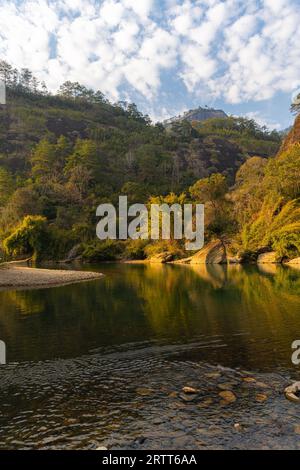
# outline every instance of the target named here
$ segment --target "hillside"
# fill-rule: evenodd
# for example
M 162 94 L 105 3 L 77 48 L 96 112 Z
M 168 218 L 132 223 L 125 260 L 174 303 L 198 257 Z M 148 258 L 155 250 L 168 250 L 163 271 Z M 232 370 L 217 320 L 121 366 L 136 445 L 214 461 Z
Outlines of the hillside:
M 62 258 L 76 244 L 84 245 L 87 258 L 108 259 L 124 255 L 124 246 L 99 247 L 95 240 L 95 209 L 102 202 L 117 202 L 120 194 L 127 194 L 130 202 L 149 203 L 150 198 L 187 201 L 192 197 L 203 198 L 197 188 L 198 181 L 209 182 L 211 178 L 221 182 L 222 188 L 228 188 L 234 184 L 236 174 L 252 155 L 257 155 L 265 165 L 266 158 L 276 154 L 281 142 L 279 134 L 267 131 L 251 120 L 239 118 L 215 118 L 200 122 L 192 121 L 174 122 L 167 131 L 162 124 L 152 125 L 148 117 L 141 114 L 135 105 L 122 102 L 113 105 L 98 91 L 89 90 L 77 83 L 66 82 L 61 87 L 57 95 L 52 95 L 44 89 L 40 90 L 29 73 L 19 75 L 17 83 L 6 71 L 7 83 L 7 104 L 0 107 L 0 230 L 2 241 L 17 229 L 17 240 L 23 239 L 23 229 L 28 233 L 37 229 L 46 234 L 38 256 Z M 213 231 L 210 222 L 215 216 L 208 211 L 208 236 L 227 230 L 222 220 L 214 221 Z M 143 247 L 125 246 L 127 257 L 138 257 L 147 255 Z M 28 239 L 21 251 L 9 242 L 6 251 L 14 255 L 31 252 Z

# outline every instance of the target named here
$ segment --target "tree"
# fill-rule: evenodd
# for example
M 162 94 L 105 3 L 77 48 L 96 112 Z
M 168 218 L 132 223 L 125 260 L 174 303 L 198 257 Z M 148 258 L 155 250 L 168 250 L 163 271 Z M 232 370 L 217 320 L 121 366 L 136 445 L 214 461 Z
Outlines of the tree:
M 200 203 L 211 202 L 215 206 L 220 199 L 223 199 L 228 190 L 228 186 L 227 182 L 226 177 L 219 173 L 215 173 L 207 178 L 199 180 L 189 189 L 191 195 L 193 199 Z
M 266 169 L 266 178 L 265 182 L 270 189 L 287 198 L 293 199 L 300 197 L 300 143 L 296 143 L 288 147 L 289 148 L 274 159 L 270 159 Z
M 35 148 L 31 157 L 32 173 L 34 177 L 38 180 L 42 180 L 46 177 L 53 172 L 53 165 L 55 161 L 56 154 L 55 150 L 55 145 L 51 143 L 46 137 L 39 142 Z
M 9 84 L 10 83 L 12 78 L 13 70 L 12 66 L 5 61 L 4 60 L 0 60 L 0 79 L 4 81 L 5 84 Z
M 11 175 L 5 168 L 1 167 L 0 168 L 0 206 L 3 206 L 7 201 L 13 192 L 14 188 L 14 183 L 13 179 Z
M 215 173 L 204 179 L 198 181 L 189 189 L 192 199 L 198 203 L 205 203 L 205 221 L 208 235 L 215 235 L 223 239 L 223 235 L 227 232 L 232 230 L 234 226 L 232 219 L 229 201 L 226 198 L 228 187 L 227 181 L 225 176 L 219 173 Z
M 46 230 L 46 218 L 39 216 L 26 216 L 23 220 L 10 235 L 3 242 L 3 246 L 6 253 L 11 256 L 26 255 L 32 255 L 34 259 L 37 259 L 44 250 L 47 241 Z

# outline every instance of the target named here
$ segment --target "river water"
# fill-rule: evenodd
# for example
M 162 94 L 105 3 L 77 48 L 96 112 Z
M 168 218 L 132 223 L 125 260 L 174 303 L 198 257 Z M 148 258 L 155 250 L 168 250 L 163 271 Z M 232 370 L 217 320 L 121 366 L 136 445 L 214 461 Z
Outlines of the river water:
M 291 343 L 300 337 L 300 271 L 273 265 L 243 267 L 239 266 L 171 266 L 136 264 L 104 264 L 80 268 L 104 272 L 105 278 L 95 281 L 48 289 L 0 292 L 0 339 L 6 341 L 8 365 L 0 367 L 0 449 L 91 449 L 101 445 L 113 449 L 266 448 L 300 448 L 300 414 L 296 405 L 287 401 L 282 392 L 284 387 L 299 376 L 299 368 L 291 363 Z M 219 394 L 224 390 L 232 390 L 236 399 L 226 403 Z M 182 393 L 182 386 L 194 386 L 198 393 L 190 396 Z

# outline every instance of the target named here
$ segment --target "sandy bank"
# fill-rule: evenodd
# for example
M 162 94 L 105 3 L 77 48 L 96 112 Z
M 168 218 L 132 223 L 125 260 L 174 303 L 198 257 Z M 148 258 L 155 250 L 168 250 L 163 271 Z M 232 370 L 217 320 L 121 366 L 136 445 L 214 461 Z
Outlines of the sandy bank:
M 103 274 L 95 272 L 76 271 L 66 270 L 39 269 L 7 264 L 0 266 L 0 290 L 15 289 L 27 289 L 52 287 L 75 283 L 85 281 L 94 280 L 103 277 Z

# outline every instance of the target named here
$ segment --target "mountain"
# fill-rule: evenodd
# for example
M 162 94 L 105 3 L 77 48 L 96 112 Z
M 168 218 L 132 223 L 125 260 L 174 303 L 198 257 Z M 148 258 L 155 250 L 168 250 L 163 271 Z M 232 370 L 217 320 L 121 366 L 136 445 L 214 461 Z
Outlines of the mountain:
M 176 116 L 169 119 L 165 120 L 163 124 L 167 127 L 171 125 L 172 123 L 176 122 L 187 121 L 191 122 L 196 121 L 203 121 L 214 118 L 226 118 L 227 114 L 223 110 L 219 110 L 211 108 L 199 106 L 197 109 L 187 111 L 181 116 Z
M 202 185 L 221 186 L 218 194 L 235 183 L 236 175 L 254 154 L 262 159 L 261 166 L 277 153 L 282 140 L 278 133 L 267 131 L 252 120 L 232 117 L 214 117 L 203 121 L 175 120 L 167 130 L 162 124 L 153 125 L 148 117 L 141 114 L 134 104 L 120 103 L 112 104 L 98 91 L 89 90 L 79 84 L 68 82 L 61 87 L 58 94 L 52 95 L 45 90 L 39 91 L 28 74 L 28 80 L 23 78 L 17 84 L 13 80 L 7 84 L 7 104 L 0 107 L 0 239 L 4 240 L 15 234 L 9 243 L 14 254 L 19 252 L 13 246 L 26 239 L 19 254 L 28 253 L 28 233 L 39 228 L 43 234 L 43 247 L 39 246 L 40 254 L 45 258 L 63 258 L 71 247 L 81 244 L 88 259 L 110 259 L 124 252 L 124 246 L 117 243 L 111 245 L 97 243 L 95 235 L 96 207 L 103 202 L 118 203 L 119 194 L 127 195 L 130 203 L 147 203 L 154 197 L 160 200 L 189 200 L 190 189 L 196 185 L 192 193 L 196 195 L 210 194 L 210 189 L 203 191 Z M 125 245 L 129 257 L 140 257 L 143 251 L 137 242 L 136 246 Z M 220 218 L 212 225 L 214 231 L 221 232 L 223 226 Z

